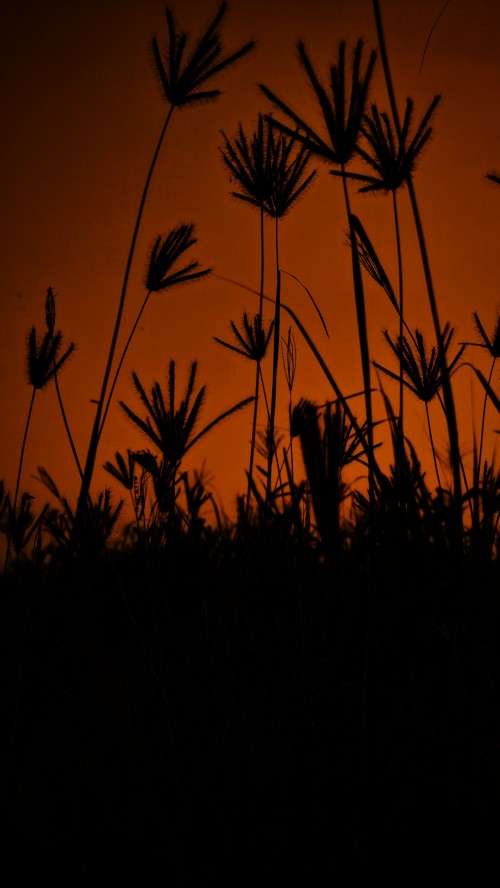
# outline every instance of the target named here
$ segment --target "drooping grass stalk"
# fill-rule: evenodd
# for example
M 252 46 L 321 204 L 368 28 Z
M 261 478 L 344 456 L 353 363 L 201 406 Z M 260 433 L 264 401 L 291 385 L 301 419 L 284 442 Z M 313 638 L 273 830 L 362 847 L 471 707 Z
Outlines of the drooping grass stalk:
M 281 301 L 281 308 L 293 321 L 322 370 L 325 376 L 335 393 L 337 399 L 342 405 L 363 446 L 364 451 L 368 459 L 369 446 L 367 437 L 359 425 L 348 403 L 333 375 L 310 335 L 294 311 L 286 304 Z M 224 281 L 259 296 L 259 293 L 255 289 L 236 280 L 214 272 L 214 277 Z M 375 459 L 373 465 L 374 473 L 378 480 L 382 480 L 383 475 Z M 274 303 L 274 299 L 264 294 L 264 300 Z
M 454 490 L 453 525 L 452 535 L 454 547 L 458 556 L 462 551 L 462 525 L 460 457 L 457 421 L 454 401 L 445 353 L 443 331 L 440 324 L 437 304 L 424 233 L 411 173 L 406 180 L 416 229 L 429 302 L 438 348 L 438 356 L 442 369 L 442 382 L 451 458 Z M 401 127 L 387 53 L 379 0 L 372 0 L 381 57 L 392 114 L 399 138 L 401 139 Z

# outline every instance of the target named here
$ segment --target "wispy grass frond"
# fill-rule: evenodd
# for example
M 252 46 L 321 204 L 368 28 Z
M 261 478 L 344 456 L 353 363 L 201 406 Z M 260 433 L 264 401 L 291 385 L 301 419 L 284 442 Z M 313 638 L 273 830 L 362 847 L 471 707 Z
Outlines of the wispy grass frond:
M 192 362 L 184 395 L 177 409 L 175 403 L 175 362 L 171 360 L 169 366 L 167 381 L 167 406 L 160 382 L 154 382 L 149 396 L 146 392 L 135 371 L 132 375 L 135 388 L 147 412 L 146 419 L 142 418 L 132 411 L 124 402 L 120 401 L 121 407 L 138 428 L 144 433 L 166 458 L 173 463 L 180 461 L 184 454 L 206 396 L 206 387 L 202 385 L 191 403 L 198 365 L 196 361 Z
M 383 332 L 384 336 L 391 350 L 402 368 L 403 374 L 403 384 L 422 401 L 428 403 L 436 396 L 443 383 L 443 366 L 436 346 L 432 346 L 430 352 L 428 352 L 422 332 L 417 329 L 411 343 L 405 336 L 392 340 L 387 330 Z M 444 352 L 447 359 L 455 330 L 446 324 L 443 333 Z M 458 365 L 466 345 L 462 345 L 453 358 L 447 365 L 449 377 L 458 369 Z M 399 382 L 400 376 L 374 361 L 374 366 L 385 374 Z
M 238 345 L 234 345 L 223 340 L 217 337 L 213 337 L 214 340 L 223 346 L 233 351 L 254 362 L 261 362 L 265 357 L 274 326 L 274 321 L 271 321 L 269 328 L 266 332 L 263 322 L 259 314 L 255 315 L 253 321 L 249 320 L 247 312 L 245 310 L 241 324 L 241 333 L 238 329 L 234 321 L 231 321 L 231 327 Z
M 271 118 L 259 114 L 257 128 L 249 141 L 246 136 L 240 122 L 237 136 L 231 141 L 223 131 L 224 147 L 219 149 L 224 163 L 232 179 L 238 183 L 241 190 L 231 192 L 234 197 L 264 211 L 266 215 L 275 218 L 280 218 L 286 214 L 313 181 L 316 171 L 308 172 L 311 154 L 308 148 L 301 143 L 297 132 L 292 132 L 289 136 L 279 135 L 273 131 Z
M 368 151 L 358 143 L 355 151 L 372 169 L 376 175 L 346 174 L 351 178 L 363 183 L 358 192 L 394 192 L 406 183 L 410 174 L 414 172 L 419 156 L 432 134 L 432 127 L 428 124 L 441 99 L 438 94 L 431 103 L 410 141 L 410 135 L 413 113 L 413 101 L 408 97 L 400 136 L 395 131 L 395 127 L 387 112 L 380 113 L 376 104 L 371 105 L 371 113 L 364 116 L 361 132 L 369 147 Z M 341 175 L 338 171 L 331 170 L 332 175 Z
M 209 274 L 211 269 L 202 269 L 198 261 L 194 260 L 179 269 L 174 268 L 185 252 L 197 242 L 194 232 L 194 224 L 183 224 L 174 229 L 166 236 L 158 236 L 151 250 L 145 281 L 145 286 L 148 291 L 158 292 L 175 285 L 202 278 Z
M 490 355 L 494 359 L 500 358 L 500 311 L 498 314 L 491 338 L 487 335 L 477 312 L 473 312 L 473 316 L 474 322 L 477 332 L 484 342 L 480 343 L 466 343 L 469 345 L 474 345 L 485 348 L 489 351 Z
M 134 469 L 136 460 L 133 452 L 127 449 L 127 461 L 119 451 L 115 453 L 116 466 L 108 460 L 104 465 L 104 469 L 110 474 L 128 491 L 132 491 L 134 487 L 135 477 Z
M 385 292 L 394 308 L 399 314 L 399 308 L 393 288 L 373 245 L 364 227 L 359 219 L 355 214 L 351 214 L 351 221 L 353 230 L 356 238 L 359 260 L 361 264 L 370 276 Z M 351 246 L 351 236 L 350 232 L 346 232 L 346 239 L 348 246 Z
M 355 45 L 352 61 L 350 90 L 347 89 L 346 80 L 345 41 L 339 42 L 337 61 L 330 68 L 330 96 L 319 80 L 302 41 L 296 44 L 300 63 L 304 69 L 320 109 L 328 136 L 328 142 L 287 104 L 266 86 L 260 83 L 260 90 L 300 131 L 297 137 L 316 155 L 329 163 L 345 165 L 352 159 L 359 136 L 366 104 L 370 82 L 376 57 L 375 51 L 371 51 L 365 71 L 361 73 L 361 63 L 364 43 L 360 38 Z M 292 135 L 294 131 L 284 123 L 273 119 L 271 124 L 285 134 Z
M 168 33 L 168 39 L 162 52 L 156 37 L 152 39 L 153 60 L 164 96 L 171 106 L 181 106 L 213 100 L 221 94 L 221 89 L 202 89 L 211 79 L 248 53 L 257 43 L 253 40 L 249 41 L 237 50 L 225 57 L 219 28 L 227 12 L 227 4 L 224 2 L 207 28 L 188 54 L 187 47 L 189 36 L 186 32 L 179 30 L 170 7 L 165 10 Z
M 29 333 L 27 345 L 27 367 L 28 381 L 35 390 L 43 390 L 61 369 L 75 349 L 75 345 L 72 341 L 64 353 L 60 355 L 63 339 L 61 331 L 54 334 L 51 330 L 47 330 L 41 342 L 38 341 L 36 329 L 34 326 Z

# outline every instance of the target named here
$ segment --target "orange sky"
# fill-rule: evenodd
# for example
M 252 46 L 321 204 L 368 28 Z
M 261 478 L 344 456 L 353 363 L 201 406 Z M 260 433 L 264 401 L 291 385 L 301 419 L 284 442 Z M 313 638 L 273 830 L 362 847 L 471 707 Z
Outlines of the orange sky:
M 166 31 L 163 3 L 153 0 L 107 0 L 76 4 L 67 0 L 18 3 L 5 2 L 1 37 L 2 129 L 1 152 L 0 399 L 3 421 L 0 475 L 13 490 L 30 393 L 25 372 L 25 337 L 33 324 L 43 330 L 45 289 L 51 284 L 57 295 L 57 325 L 78 351 L 60 378 L 61 388 L 79 451 L 84 458 L 116 311 L 127 252 L 145 176 L 167 110 L 152 71 L 149 42 L 154 33 L 161 40 Z M 400 104 L 411 95 L 418 119 L 438 91 L 444 98 L 435 118 L 434 137 L 418 167 L 415 182 L 427 238 L 442 323 L 449 320 L 456 328 L 458 341 L 475 339 L 471 316 L 476 309 L 490 334 L 500 300 L 497 268 L 500 190 L 484 180 L 485 173 L 500 164 L 500 7 L 496 1 L 451 0 L 434 31 L 420 72 L 426 40 L 443 3 L 437 0 L 382 0 L 388 48 Z M 318 112 L 296 57 L 295 41 L 302 38 L 323 81 L 342 37 L 351 45 L 360 35 L 374 47 L 375 31 L 370 0 L 233 0 L 223 30 L 228 51 L 255 37 L 259 47 L 217 82 L 225 94 L 214 104 L 177 111 L 155 174 L 136 251 L 123 330 L 126 336 L 144 296 L 142 278 L 149 248 L 156 236 L 187 220 L 195 222 L 199 239 L 195 253 L 200 262 L 251 287 L 258 287 L 258 216 L 229 197 L 230 185 L 219 156 L 220 129 L 233 136 L 239 121 L 251 132 L 258 112 L 271 109 L 255 84 L 262 81 L 317 126 Z M 118 450 L 145 445 L 117 406 L 121 397 L 135 410 L 139 406 L 129 380 L 133 368 L 146 386 L 165 377 L 169 359 L 176 358 L 182 386 L 191 360 L 199 359 L 199 382 L 209 384 L 204 422 L 253 391 L 253 366 L 218 346 L 211 337 L 228 338 L 229 321 L 257 308 L 250 294 L 213 279 L 153 296 L 124 368 L 98 458 L 98 467 Z M 346 395 L 362 387 L 349 254 L 343 243 L 346 224 L 340 185 L 322 164 L 312 188 L 281 226 L 281 265 L 310 288 L 325 315 L 331 338 L 327 340 L 303 291 L 289 278 L 284 281 L 283 300 L 292 306 L 310 332 Z M 77 479 L 52 386 L 37 397 L 21 486 L 44 501 L 46 492 L 32 477 L 38 464 L 47 468 L 70 499 L 76 495 Z M 235 493 L 244 491 L 251 417 L 249 408 L 193 450 L 191 464 L 199 468 L 204 459 L 227 513 L 234 512 Z M 432 339 L 430 318 L 413 228 L 404 193 L 401 198 L 407 315 L 410 326 L 420 325 Z M 389 198 L 354 196 L 353 204 L 396 283 L 395 249 Z M 396 316 L 381 291 L 369 282 L 366 287 L 371 354 L 378 362 L 391 364 L 381 330 L 397 333 Z M 483 397 L 469 370 L 461 370 L 454 383 L 463 454 L 470 457 L 472 445 L 471 397 L 478 408 Z M 298 364 L 294 395 L 323 400 L 331 396 L 327 382 L 297 333 Z M 218 7 L 204 0 L 171 3 L 181 26 L 197 35 Z M 423 410 L 408 397 L 412 441 L 431 472 Z M 389 107 L 378 63 L 370 97 L 382 109 Z M 477 348 L 468 357 L 487 373 L 488 361 Z M 95 474 L 94 491 L 111 480 L 101 469 Z M 499 429 L 500 420 L 490 406 L 487 426 Z M 285 425 L 285 398 L 277 423 Z M 383 416 L 381 399 L 375 399 L 376 415 Z M 485 456 L 490 458 L 494 439 L 491 434 Z M 268 291 L 274 286 L 270 267 Z

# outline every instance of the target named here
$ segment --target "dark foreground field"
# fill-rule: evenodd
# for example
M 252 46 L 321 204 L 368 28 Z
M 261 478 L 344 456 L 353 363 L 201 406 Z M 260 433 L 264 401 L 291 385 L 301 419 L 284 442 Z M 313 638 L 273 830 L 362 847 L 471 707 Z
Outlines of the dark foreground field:
M 2 793 L 10 825 L 3 837 L 21 875 L 166 877 L 168 884 L 258 884 L 266 872 L 276 884 L 331 884 L 347 863 L 352 874 L 386 868 L 402 855 L 412 865 L 445 856 L 449 867 L 471 851 L 483 855 L 496 846 L 500 781 L 499 653 L 500 627 L 498 560 L 479 562 L 466 554 L 458 572 L 453 560 L 409 545 L 398 561 L 395 546 L 375 545 L 369 557 L 353 535 L 335 562 L 325 558 L 311 539 L 297 539 L 286 522 L 273 521 L 226 532 L 183 533 L 148 566 L 139 547 L 112 551 L 91 563 L 55 557 L 49 567 L 15 564 L 5 579 L 1 603 Z

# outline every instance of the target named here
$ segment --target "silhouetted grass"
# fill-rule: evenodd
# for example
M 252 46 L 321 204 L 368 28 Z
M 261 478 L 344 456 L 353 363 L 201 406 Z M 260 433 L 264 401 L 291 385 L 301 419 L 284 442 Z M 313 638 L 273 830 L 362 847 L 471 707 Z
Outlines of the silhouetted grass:
M 55 301 L 50 288 L 46 300 L 46 332 L 41 344 L 33 327 L 27 345 L 28 382 L 33 388 L 13 497 L 0 482 L 0 528 L 7 542 L 0 601 L 3 814 L 8 825 L 3 838 L 19 874 L 152 879 L 159 871 L 174 884 L 254 885 L 265 874 L 277 884 L 331 884 L 342 866 L 350 866 L 349 882 L 402 860 L 445 861 L 450 875 L 468 848 L 485 855 L 496 846 L 500 784 L 500 475 L 493 457 L 484 459 L 487 404 L 500 411 L 492 374 L 498 357 L 498 317 L 491 340 L 475 312 L 475 326 L 492 360 L 488 374 L 462 358 L 467 342 L 451 357 L 453 326 L 441 327 L 412 180 L 416 158 L 429 137 L 434 100 L 408 146 L 412 102 L 399 126 L 379 11 L 374 3 L 393 116 L 365 111 L 374 53 L 361 77 L 362 42 L 353 51 L 351 99 L 346 99 L 344 43 L 331 70 L 331 102 L 300 42 L 298 55 L 320 103 L 332 144 L 328 145 L 268 89 L 263 91 L 297 125 L 297 131 L 260 114 L 256 134 L 248 142 L 241 123 L 234 143 L 225 137 L 224 161 L 242 189 L 235 195 L 261 212 L 277 221 L 301 197 L 313 174 L 306 171 L 311 152 L 340 167 L 347 209 L 364 392 L 344 394 L 326 358 L 283 295 L 276 226 L 276 291 L 273 298 L 264 292 L 263 253 L 259 289 L 225 278 L 259 299 L 258 313 L 244 311 L 241 325 L 230 322 L 235 342 L 216 341 L 256 365 L 255 390 L 199 429 L 207 393 L 193 361 L 180 399 L 175 361 L 167 361 L 166 389 L 156 380 L 148 387 L 131 374 L 139 406 L 119 405 L 145 438 L 146 448 L 119 450 L 103 467 L 131 501 L 133 519 L 122 531 L 117 527 L 123 504 L 110 490 L 90 492 L 99 441 L 119 372 L 150 294 L 209 273 L 183 255 L 195 242 L 192 225 L 182 225 L 155 240 L 149 259 L 144 303 L 115 367 L 116 344 L 134 249 L 155 155 L 137 218 L 103 384 L 83 472 L 57 389 L 70 446 L 82 480 L 78 504 L 73 507 L 44 467 L 38 469 L 51 501 L 40 506 L 22 485 L 23 459 L 36 391 L 49 387 L 74 349 L 72 343 L 61 358 L 62 333 L 55 333 Z M 231 415 L 252 403 L 251 448 L 246 488 L 232 523 L 220 513 L 206 473 L 186 470 L 185 455 L 226 418 L 223 446 L 231 453 Z M 169 108 L 216 97 L 219 91 L 199 92 L 206 79 L 249 51 L 251 43 L 223 61 L 217 29 L 225 13 L 225 3 L 186 61 L 186 39 L 167 10 L 169 42 L 165 60 L 155 40 L 154 59 Z M 429 352 L 419 328 L 413 334 L 403 317 L 403 257 L 394 192 L 407 185 L 420 240 L 437 343 Z M 397 411 L 379 379 L 383 415 L 374 417 L 362 275 L 366 272 L 379 284 L 398 316 L 399 336 L 384 335 L 398 365 L 394 370 L 372 361 L 399 394 Z M 395 290 L 361 221 L 349 211 L 348 179 L 393 193 L 399 285 Z M 427 411 L 437 487 L 402 424 L 404 387 L 426 404 L 439 400 L 447 423 L 450 463 L 439 470 Z M 471 367 L 484 399 L 471 479 L 464 471 L 453 407 L 452 378 L 459 367 Z M 332 398 L 323 404 L 293 397 L 299 335 L 321 368 Z M 275 424 L 280 351 L 289 396 L 286 447 Z M 369 163 L 370 174 L 345 172 L 355 157 Z M 273 360 L 266 387 L 264 359 L 273 336 Z M 382 429 L 392 449 L 389 468 L 383 464 Z M 257 428 L 259 392 L 264 396 L 265 422 Z M 263 323 L 264 303 L 274 310 L 273 322 Z M 280 333 L 283 315 L 291 321 L 286 339 Z

